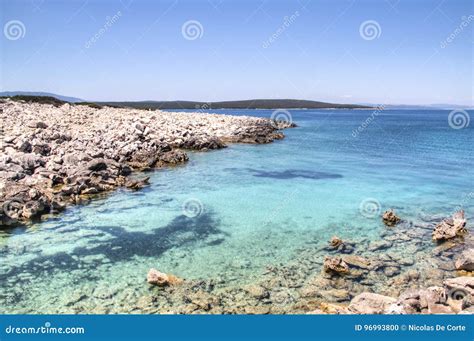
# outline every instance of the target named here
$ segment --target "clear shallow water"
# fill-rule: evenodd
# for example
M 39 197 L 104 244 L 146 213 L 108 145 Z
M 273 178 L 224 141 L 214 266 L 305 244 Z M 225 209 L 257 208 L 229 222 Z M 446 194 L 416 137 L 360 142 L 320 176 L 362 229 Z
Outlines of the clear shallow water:
M 472 179 L 474 174 L 473 126 L 457 130 L 448 125 L 448 111 L 384 111 L 357 135 L 352 133 L 371 115 L 372 111 L 293 110 L 292 116 L 299 128 L 285 130 L 286 139 L 267 145 L 233 145 L 226 149 L 205 153 L 190 153 L 190 162 L 182 167 L 151 172 L 151 186 L 139 192 L 121 190 L 83 206 L 70 208 L 64 213 L 45 222 L 0 233 L 0 313 L 29 312 L 75 312 L 74 305 L 84 297 L 90 298 L 87 312 L 100 312 L 104 304 L 126 305 L 127 298 L 145 293 L 148 289 L 145 279 L 148 268 L 153 267 L 186 278 L 217 278 L 224 285 L 242 285 L 258 277 L 267 265 L 287 262 L 309 242 L 320 241 L 323 245 L 333 233 L 348 239 L 364 236 L 375 240 L 383 228 L 378 212 L 394 207 L 401 217 L 417 220 L 420 216 L 437 214 L 448 215 L 459 206 L 463 206 L 469 219 L 474 216 Z M 216 112 L 270 117 L 272 111 L 259 110 L 221 111 Z

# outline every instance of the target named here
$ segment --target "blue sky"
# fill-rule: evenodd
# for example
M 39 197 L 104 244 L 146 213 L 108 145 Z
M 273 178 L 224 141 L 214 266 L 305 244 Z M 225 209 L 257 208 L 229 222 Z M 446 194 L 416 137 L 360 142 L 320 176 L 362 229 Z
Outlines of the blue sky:
M 111 1 L 59 1 L 35 0 L 13 1 L 1 0 L 0 17 L 3 33 L 1 37 L 1 90 L 47 91 L 92 100 L 231 100 L 255 98 L 293 98 L 352 103 L 420 104 L 439 103 L 473 105 L 473 42 L 474 12 L 470 0 L 441 1 L 403 0 L 356 1 L 352 0 L 248 1 L 207 0 L 199 1 L 153 1 L 133 0 Z M 193 20 L 196 30 L 187 32 L 183 33 L 183 24 Z

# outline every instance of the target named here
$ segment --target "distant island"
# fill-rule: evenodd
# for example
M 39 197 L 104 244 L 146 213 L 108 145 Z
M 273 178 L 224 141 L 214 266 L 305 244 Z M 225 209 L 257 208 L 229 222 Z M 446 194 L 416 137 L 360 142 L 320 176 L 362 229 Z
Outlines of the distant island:
M 140 101 L 136 102 L 132 101 L 126 102 L 96 102 L 96 104 L 123 107 L 129 107 L 143 109 L 192 109 L 196 110 L 219 109 L 368 109 L 372 108 L 371 106 L 348 104 L 339 104 L 307 100 L 285 99 L 252 99 L 250 100 L 222 101 L 216 102 L 181 101 Z
M 4 92 L 0 92 L 0 97 L 5 97 L 28 101 L 34 101 L 42 103 L 51 102 L 55 102 L 55 104 L 68 103 L 88 105 L 96 107 L 105 106 L 134 108 L 138 109 L 153 110 L 160 109 L 167 110 L 176 109 L 204 111 L 210 109 L 374 109 L 378 107 L 383 106 L 385 110 L 393 109 L 402 110 L 451 110 L 456 109 L 473 110 L 473 106 L 446 103 L 410 105 L 406 104 L 377 104 L 371 103 L 349 104 L 342 104 L 308 100 L 286 99 L 258 99 L 210 102 L 177 100 L 178 101 L 156 101 L 152 100 L 140 101 L 94 101 L 81 99 L 76 97 L 66 96 L 45 92 L 17 91 L 8 91 Z
M 7 97 L 19 100 L 42 102 L 43 103 L 50 101 L 55 103 L 66 102 L 78 104 L 94 104 L 98 106 L 126 107 L 140 109 L 190 109 L 197 110 L 220 109 L 369 109 L 374 107 L 367 105 L 345 104 L 340 104 L 307 100 L 285 99 L 259 99 L 211 102 L 191 101 L 184 101 L 182 100 L 174 101 L 86 101 L 78 98 L 58 95 L 52 93 L 40 92 L 9 91 L 11 92 L 0 92 L 0 97 Z

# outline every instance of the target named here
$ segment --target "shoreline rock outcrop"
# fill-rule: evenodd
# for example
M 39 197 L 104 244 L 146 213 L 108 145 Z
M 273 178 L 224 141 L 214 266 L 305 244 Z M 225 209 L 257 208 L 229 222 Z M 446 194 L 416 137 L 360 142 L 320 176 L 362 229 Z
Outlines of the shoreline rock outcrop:
M 226 147 L 226 143 L 268 143 L 284 137 L 279 129 L 295 126 L 290 123 L 281 123 L 276 127 L 270 119 L 245 116 L 237 116 L 197 113 L 169 112 L 106 107 L 97 108 L 81 105 L 64 104 L 60 106 L 2 99 L 0 103 L 0 117 L 2 124 L 0 167 L 0 225 L 23 224 L 49 213 L 56 213 L 71 204 L 78 204 L 92 196 L 111 191 L 118 187 L 125 187 L 135 191 L 147 185 L 148 179 L 134 178 L 133 172 L 178 165 L 189 161 L 185 150 L 209 151 Z
M 435 226 L 432 235 L 433 240 L 441 242 L 450 239 L 460 236 L 466 233 L 466 224 L 467 222 L 465 218 L 464 210 L 461 210 L 453 214 L 452 218 L 447 218 Z

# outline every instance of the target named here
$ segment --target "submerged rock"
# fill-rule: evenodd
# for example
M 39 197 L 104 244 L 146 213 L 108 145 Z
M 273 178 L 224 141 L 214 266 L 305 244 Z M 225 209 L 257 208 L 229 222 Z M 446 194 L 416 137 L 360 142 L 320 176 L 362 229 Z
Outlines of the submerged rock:
M 354 267 L 363 269 L 367 270 L 371 268 L 371 261 L 368 259 L 364 257 L 357 255 L 346 255 L 348 256 L 343 256 L 343 261 L 351 267 Z
M 253 297 L 259 299 L 267 298 L 269 297 L 269 293 L 267 289 L 259 285 L 249 285 L 245 287 L 244 286 L 244 290 Z
M 370 244 L 368 249 L 370 250 L 368 251 L 376 251 L 386 249 L 392 247 L 393 244 L 391 242 L 382 240 L 380 241 L 375 241 L 371 243 Z
M 340 257 L 332 257 L 326 256 L 324 260 L 323 268 L 326 273 L 337 274 L 345 274 L 349 273 L 349 267 L 347 263 L 343 261 L 344 260 Z
M 435 227 L 432 236 L 433 240 L 438 241 L 442 241 L 454 238 L 458 236 L 462 235 L 467 232 L 466 227 L 467 220 L 465 219 L 464 210 L 460 210 L 454 214 L 452 218 L 445 219 Z
M 342 238 L 341 240 L 339 237 L 335 236 L 333 236 L 330 241 L 330 246 L 334 248 L 338 248 L 339 246 L 343 244 Z
M 384 224 L 388 226 L 393 226 L 399 223 L 401 219 L 397 216 L 393 210 L 394 209 L 391 209 L 384 212 L 382 218 Z

